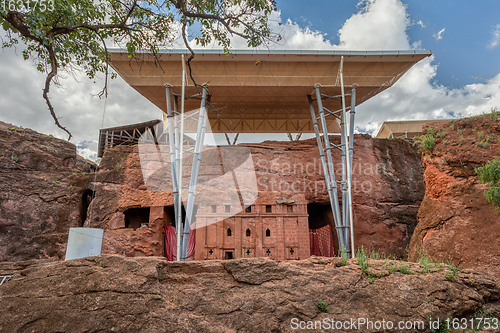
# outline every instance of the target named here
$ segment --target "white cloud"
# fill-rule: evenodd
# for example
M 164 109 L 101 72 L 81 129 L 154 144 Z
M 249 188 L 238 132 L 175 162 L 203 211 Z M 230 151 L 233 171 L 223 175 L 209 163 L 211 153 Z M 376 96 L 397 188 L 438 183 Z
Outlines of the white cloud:
M 360 2 L 361 8 L 360 12 L 351 16 L 345 23 L 339 32 L 340 44 L 342 48 L 354 50 L 385 50 L 410 49 L 410 44 L 406 31 L 410 24 L 410 20 L 406 11 L 406 6 L 399 0 L 364 0 Z
M 415 23 L 420 26 L 422 30 L 423 29 L 427 27 L 426 26 L 423 22 L 424 21 L 420 20 Z
M 4 49 L 0 51 L 2 59 L 0 67 L 0 120 L 24 127 L 28 127 L 40 132 L 53 135 L 59 138 L 67 139 L 66 133 L 56 127 L 42 96 L 42 90 L 46 75 L 38 72 L 30 61 L 24 61 L 19 52 L 12 49 Z M 104 99 L 99 99 L 96 95 L 102 88 L 103 80 L 90 81 L 82 73 L 76 73 L 75 78 L 59 78 L 60 86 L 52 85 L 49 96 L 62 125 L 68 128 L 73 135 L 71 142 L 78 145 L 83 141 L 87 140 L 96 142 L 98 138 L 98 132 L 101 127 L 104 107 Z M 144 98 L 120 78 L 110 81 L 109 92 L 104 122 L 104 127 L 111 127 L 160 118 L 160 110 Z M 97 145 L 95 143 L 90 149 L 96 150 Z M 82 150 L 89 147 L 83 147 L 77 151 L 83 154 Z
M 444 33 L 446 29 L 445 28 L 441 29 L 438 33 L 434 34 L 433 33 L 433 37 L 434 37 L 436 41 L 439 41 L 443 39 L 443 33 Z
M 78 151 L 77 151 L 79 155 L 86 159 L 95 161 L 97 158 L 97 142 L 95 142 L 95 147 L 94 149 L 88 148 L 78 148 Z
M 384 120 L 447 118 L 478 114 L 489 111 L 494 107 L 500 108 L 500 73 L 484 83 L 468 85 L 458 89 L 451 89 L 433 83 L 438 67 L 433 58 L 427 58 L 415 66 L 391 88 L 366 102 L 358 108 L 356 124 L 360 131 L 376 132 Z M 336 45 L 329 41 L 324 33 L 303 27 L 289 20 L 281 23 L 281 12 L 274 12 L 271 16 L 271 24 L 285 39 L 274 49 L 338 49 L 369 50 L 410 49 L 420 47 L 419 41 L 409 41 L 407 30 L 411 23 L 405 6 L 401 0 L 361 0 L 359 12 L 354 14 L 347 20 L 339 31 L 340 44 Z M 66 135 L 54 125 L 43 99 L 41 91 L 45 75 L 36 72 L 34 66 L 12 50 L 0 51 L 2 59 L 0 66 L 0 120 L 27 127 L 65 139 Z M 98 133 L 102 120 L 104 101 L 94 96 L 102 87 L 102 82 L 93 83 L 79 73 L 77 82 L 72 78 L 59 80 L 64 89 L 52 87 L 50 96 L 62 122 L 74 135 L 72 142 L 80 145 L 79 153 L 87 157 L 95 157 Z M 160 118 L 161 111 L 119 78 L 110 82 L 104 127 L 111 127 Z M 246 41 L 234 39 L 233 48 L 245 48 Z M 252 142 L 252 136 L 239 136 Z M 494 39 L 490 45 L 496 46 Z
M 490 43 L 488 44 L 488 48 L 494 48 L 498 46 L 500 42 L 500 24 L 499 24 L 495 26 L 492 32 L 492 39 Z
M 409 120 L 443 118 L 455 118 L 476 115 L 487 112 L 494 108 L 500 107 L 500 73 L 484 83 L 470 84 L 458 89 L 450 89 L 441 85 L 436 85 L 432 83 L 438 69 L 437 65 L 433 64 L 433 56 L 420 62 L 409 71 L 391 88 L 369 100 L 358 108 L 360 116 L 357 121 L 357 126 L 363 131 L 375 134 L 383 121 L 390 120 Z

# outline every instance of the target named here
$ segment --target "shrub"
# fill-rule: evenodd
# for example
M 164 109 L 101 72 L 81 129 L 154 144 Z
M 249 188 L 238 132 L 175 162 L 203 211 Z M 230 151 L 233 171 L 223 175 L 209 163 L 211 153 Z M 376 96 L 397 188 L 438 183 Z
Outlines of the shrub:
M 430 152 L 432 152 L 435 146 L 435 139 L 433 136 L 429 135 L 425 135 L 423 139 L 422 140 L 422 147 Z
M 434 148 L 436 143 L 435 140 L 437 133 L 436 131 L 432 129 L 428 129 L 427 134 L 422 135 L 414 138 L 414 145 L 416 145 L 431 152 L 432 152 Z
M 500 186 L 499 182 L 500 178 L 500 160 L 498 158 L 488 162 L 485 166 L 476 168 L 475 170 L 479 177 L 479 180 L 483 183 L 488 183 L 488 190 L 484 194 L 487 201 L 495 206 L 500 216 Z

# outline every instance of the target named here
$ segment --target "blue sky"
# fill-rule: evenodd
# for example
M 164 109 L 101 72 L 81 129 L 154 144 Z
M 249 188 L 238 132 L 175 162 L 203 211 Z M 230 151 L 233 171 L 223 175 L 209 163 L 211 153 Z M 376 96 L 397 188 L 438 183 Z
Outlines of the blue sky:
M 492 39 L 495 28 L 500 22 L 500 0 L 479 0 L 475 1 L 453 0 L 406 0 L 407 11 L 412 24 L 407 31 L 411 42 L 421 42 L 421 49 L 432 50 L 439 67 L 436 78 L 436 83 L 455 88 L 468 84 L 479 82 L 484 82 L 500 72 L 500 48 L 487 48 Z M 339 44 L 338 32 L 349 17 L 359 9 L 357 1 L 349 0 L 312 0 L 306 6 L 304 0 L 283 0 L 278 2 L 282 20 L 289 19 L 301 25 L 327 34 L 327 38 L 334 44 Z M 441 35 L 442 39 L 437 40 L 436 36 L 442 29 L 446 29 Z
M 489 112 L 495 108 L 500 109 L 500 0 L 479 0 L 475 1 L 453 0 L 278 0 L 278 11 L 271 13 L 270 20 L 272 28 L 283 34 L 284 40 L 271 48 L 278 49 L 292 49 L 395 50 L 424 49 L 433 51 L 433 56 L 422 60 L 410 70 L 392 87 L 357 107 L 356 128 L 358 132 L 376 134 L 382 123 L 389 120 L 433 119 L 463 117 Z M 8 49 L 0 51 L 0 120 L 66 139 L 66 135 L 54 125 L 41 94 L 45 76 L 37 72 L 31 61 L 23 61 L 19 51 Z M 51 98 L 62 123 L 74 134 L 73 142 L 81 155 L 92 159 L 96 157 L 98 133 L 103 117 L 104 101 L 95 96 L 102 88 L 103 80 L 90 81 L 84 75 L 62 76 L 59 81 L 60 85 L 51 87 Z M 158 119 L 162 112 L 119 78 L 111 81 L 103 127 L 113 127 Z M 254 142 L 271 137 L 263 135 L 240 135 L 239 142 Z M 246 42 L 233 37 L 232 47 L 237 49 L 246 48 Z M 272 139 L 287 140 L 286 135 Z

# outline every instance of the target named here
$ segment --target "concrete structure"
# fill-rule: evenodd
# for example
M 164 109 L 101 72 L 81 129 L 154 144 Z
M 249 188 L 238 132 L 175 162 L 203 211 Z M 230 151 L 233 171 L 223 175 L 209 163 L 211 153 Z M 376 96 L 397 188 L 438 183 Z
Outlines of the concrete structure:
M 393 138 L 402 137 L 409 138 L 422 135 L 423 128 L 424 126 L 432 123 L 443 122 L 449 121 L 451 119 L 436 119 L 434 120 L 415 120 L 393 121 L 387 121 L 383 123 L 376 137 L 377 138 Z

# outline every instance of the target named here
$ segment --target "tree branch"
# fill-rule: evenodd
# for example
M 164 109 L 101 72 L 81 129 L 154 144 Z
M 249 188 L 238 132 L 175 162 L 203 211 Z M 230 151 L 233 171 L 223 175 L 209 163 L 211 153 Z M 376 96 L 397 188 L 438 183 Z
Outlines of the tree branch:
M 45 83 L 45 86 L 43 90 L 43 96 L 49 109 L 50 113 L 54 120 L 57 127 L 58 127 L 64 131 L 69 135 L 68 141 L 72 138 L 72 134 L 64 127 L 60 124 L 59 120 L 56 115 L 48 95 L 50 89 L 50 85 L 52 80 L 57 74 L 57 62 L 54 51 L 51 45 L 46 45 L 44 46 L 48 53 L 51 64 L 51 71 L 47 75 Z

